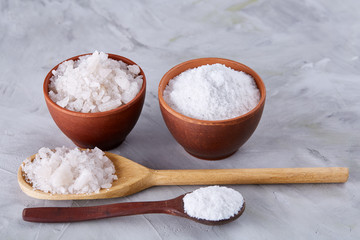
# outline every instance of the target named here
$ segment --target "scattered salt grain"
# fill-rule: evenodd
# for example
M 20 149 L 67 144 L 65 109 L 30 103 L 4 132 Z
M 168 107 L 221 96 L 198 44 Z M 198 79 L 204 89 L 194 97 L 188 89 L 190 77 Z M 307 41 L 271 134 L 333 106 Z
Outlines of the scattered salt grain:
M 246 113 L 253 109 L 258 103 L 260 99 L 260 93 L 253 78 L 249 75 L 241 71 L 234 70 L 221 64 L 215 64 L 211 65 L 205 65 L 185 71 L 179 75 L 170 80 L 168 85 L 164 91 L 164 99 L 171 108 L 184 115 L 194 118 L 204 120 L 223 120 L 237 117 Z
M 244 204 L 244 199 L 242 195 L 238 192 L 230 188 L 217 186 L 211 186 L 209 187 L 201 188 L 194 191 L 185 195 L 183 199 L 185 212 L 190 216 L 195 218 L 200 219 L 215 221 L 223 220 L 228 219 L 236 215 L 240 211 Z
M 49 86 L 49 97 L 60 106 L 72 111 L 90 113 L 107 111 L 118 107 L 131 101 L 137 95 L 141 88 L 143 82 L 142 75 L 140 75 L 140 68 L 136 65 L 128 65 L 121 61 L 118 61 L 108 58 L 108 55 L 102 52 L 95 51 L 92 55 L 81 56 L 77 61 L 68 60 L 60 64 L 57 70 L 53 70 Z
M 114 166 L 110 159 L 105 156 L 104 152 L 97 148 L 90 150 L 69 149 L 64 147 L 59 147 L 54 150 L 47 148 L 41 148 L 35 157 L 33 161 L 29 158 L 24 161 L 24 165 L 22 167 L 26 181 L 32 184 L 33 188 L 36 189 L 53 194 L 84 194 L 98 192 L 102 188 L 111 188 L 113 180 L 117 179 Z

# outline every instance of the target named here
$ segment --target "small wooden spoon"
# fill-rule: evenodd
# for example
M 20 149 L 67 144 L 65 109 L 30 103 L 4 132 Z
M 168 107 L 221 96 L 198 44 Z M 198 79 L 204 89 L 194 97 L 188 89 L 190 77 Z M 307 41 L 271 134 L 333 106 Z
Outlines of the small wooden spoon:
M 187 194 L 185 194 L 173 199 L 162 201 L 120 203 L 107 205 L 84 207 L 51 207 L 29 208 L 24 208 L 22 216 L 25 221 L 34 222 L 52 223 L 67 222 L 75 222 L 80 221 L 100 219 L 114 217 L 142 214 L 160 213 L 183 217 L 207 225 L 221 225 L 235 220 L 241 216 L 245 209 L 245 201 L 239 212 L 232 217 L 227 219 L 217 221 L 194 218 L 185 213 L 184 208 L 183 197 Z
M 84 194 L 52 194 L 33 189 L 32 185 L 26 182 L 24 174 L 21 165 L 18 171 L 18 182 L 23 192 L 32 197 L 40 199 L 57 200 L 94 199 L 99 199 L 121 197 L 133 194 L 153 186 L 168 185 L 214 185 L 237 184 L 271 184 L 294 183 L 339 183 L 346 182 L 348 178 L 348 168 L 338 167 L 304 168 L 273 168 L 251 169 L 210 169 L 188 170 L 156 170 L 150 169 L 121 156 L 109 152 L 105 152 L 106 156 L 114 163 L 118 180 L 114 181 L 111 188 L 107 189 L 101 189 L 98 193 Z M 34 159 L 35 155 L 30 158 Z

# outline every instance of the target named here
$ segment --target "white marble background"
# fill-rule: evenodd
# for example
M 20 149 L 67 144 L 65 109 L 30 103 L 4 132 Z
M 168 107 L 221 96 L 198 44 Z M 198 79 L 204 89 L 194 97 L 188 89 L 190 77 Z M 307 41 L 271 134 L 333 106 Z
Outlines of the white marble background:
M 360 147 L 360 98 L 360 2 L 354 1 L 296 1 L 266 0 L 216 1 L 63 1 L 44 0 L 36 1 L 0 0 L 0 235 L 2 239 L 360 239 L 360 167 L 359 163 Z M 312 167 L 345 166 L 350 167 L 350 178 L 346 184 L 272 185 L 232 186 L 244 195 L 248 208 L 239 220 L 223 226 L 205 226 L 183 219 L 165 215 L 143 215 L 68 224 L 41 224 L 24 222 L 20 216 L 24 207 L 47 206 L 83 206 L 122 202 L 169 199 L 197 188 L 192 186 L 155 187 L 125 198 L 105 200 L 56 202 L 33 199 L 25 195 L 17 185 L 16 172 L 23 159 L 35 153 L 40 147 L 75 146 L 59 130 L 49 115 L 42 94 L 43 79 L 51 68 L 64 59 L 96 50 L 127 56 L 143 68 L 148 80 L 146 101 L 139 121 L 125 142 L 113 151 L 148 167 L 156 169 L 243 168 L 276 167 Z M 189 156 L 173 139 L 162 120 L 157 99 L 157 88 L 162 75 L 173 66 L 186 60 L 208 56 L 228 58 L 241 62 L 256 70 L 265 82 L 268 94 L 264 113 L 258 128 L 252 137 L 236 154 L 225 160 L 216 162 L 203 161 Z

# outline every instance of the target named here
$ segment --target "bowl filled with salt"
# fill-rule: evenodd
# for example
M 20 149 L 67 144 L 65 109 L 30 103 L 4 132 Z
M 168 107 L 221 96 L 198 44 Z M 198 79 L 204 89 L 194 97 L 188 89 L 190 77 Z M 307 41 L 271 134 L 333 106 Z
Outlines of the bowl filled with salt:
M 146 88 L 146 79 L 143 70 L 136 64 L 132 61 L 122 56 L 95 51 L 94 53 L 80 55 L 68 59 L 55 66 L 47 75 L 44 81 L 43 88 L 46 104 L 53 119 L 62 132 L 74 142 L 78 146 L 84 148 L 92 148 L 97 147 L 103 150 L 111 149 L 121 144 L 136 124 L 141 112 L 144 103 Z
M 264 107 L 266 95 L 265 85 L 259 75 L 253 70 L 245 65 L 235 61 L 219 58 L 202 58 L 184 62 L 170 69 L 161 79 L 158 90 L 158 95 L 161 112 L 168 129 L 176 140 L 187 152 L 196 157 L 208 160 L 216 160 L 226 158 L 234 153 L 248 140 L 255 130 L 260 120 Z

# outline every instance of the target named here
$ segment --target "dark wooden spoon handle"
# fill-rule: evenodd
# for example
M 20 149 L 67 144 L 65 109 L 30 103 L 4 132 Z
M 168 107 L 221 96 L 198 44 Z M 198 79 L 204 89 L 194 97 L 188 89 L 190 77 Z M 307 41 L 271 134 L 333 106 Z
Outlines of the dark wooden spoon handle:
M 29 208 L 24 208 L 22 217 L 25 221 L 34 222 L 54 223 L 59 222 L 72 222 L 98 219 L 131 215 L 155 213 L 163 213 L 173 215 L 178 215 L 182 216 L 181 210 L 183 209 L 182 200 L 182 196 L 177 198 L 165 201 L 143 202 L 121 203 L 107 205 L 83 207 L 51 207 Z

